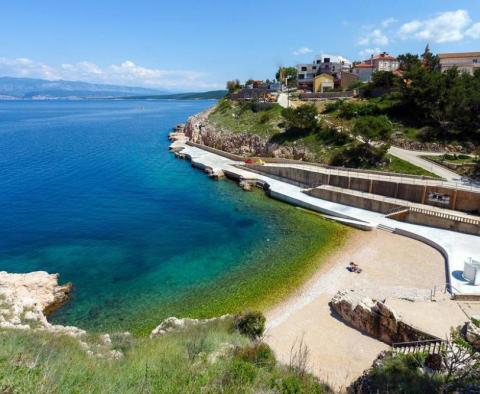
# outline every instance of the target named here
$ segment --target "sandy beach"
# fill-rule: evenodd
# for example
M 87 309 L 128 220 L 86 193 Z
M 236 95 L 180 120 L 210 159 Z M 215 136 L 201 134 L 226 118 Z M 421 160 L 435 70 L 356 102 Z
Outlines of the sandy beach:
M 337 291 L 343 289 L 354 289 L 377 300 L 405 298 L 421 301 L 429 298 L 431 289 L 445 284 L 445 262 L 443 256 L 436 250 L 427 245 L 409 238 L 377 230 L 369 232 L 353 230 L 350 238 L 342 248 L 329 257 L 311 279 L 291 297 L 267 313 L 267 325 L 266 340 L 276 353 L 279 360 L 288 364 L 292 346 L 302 339 L 309 350 L 309 370 L 329 383 L 338 390 L 344 388 L 370 366 L 380 351 L 390 348 L 386 344 L 364 335 L 332 316 L 328 303 Z M 346 268 L 351 261 L 357 263 L 363 269 L 360 274 L 349 272 Z

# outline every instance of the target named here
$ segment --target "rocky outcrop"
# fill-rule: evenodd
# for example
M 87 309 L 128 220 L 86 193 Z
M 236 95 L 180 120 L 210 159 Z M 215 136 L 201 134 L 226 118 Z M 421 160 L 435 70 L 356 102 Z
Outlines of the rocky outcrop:
M 75 336 L 85 335 L 85 331 L 74 327 L 69 327 L 50 324 L 47 320 L 46 316 L 66 302 L 72 289 L 72 284 L 58 285 L 58 274 L 49 274 L 43 271 L 38 271 L 25 274 L 15 274 L 4 272 L 0 272 L 0 328 L 27 329 L 41 329 L 56 332 L 61 332 Z
M 396 342 L 405 342 L 429 339 L 436 339 L 436 337 L 421 331 L 407 324 L 401 320 L 401 317 L 383 303 L 357 293 L 352 290 L 342 290 L 336 294 L 329 304 L 331 308 L 343 321 L 362 332 L 370 336 L 380 340 L 390 345 Z
M 267 139 L 254 134 L 244 133 L 232 133 L 227 130 L 222 130 L 211 123 L 208 119 L 213 109 L 208 110 L 190 117 L 187 122 L 184 129 L 184 133 L 192 142 L 212 147 L 227 152 L 248 157 L 249 156 L 270 157 L 311 161 L 315 159 L 314 155 L 305 148 L 297 146 L 286 146 L 271 142 Z
M 224 315 L 215 318 L 205 319 L 200 319 L 182 318 L 170 317 L 162 321 L 150 334 L 150 338 L 161 336 L 171 332 L 184 330 L 193 327 L 207 324 L 211 323 L 224 321 L 232 317 L 229 315 Z
M 480 327 L 476 326 L 473 322 L 467 322 L 464 328 L 464 336 L 467 341 L 477 350 L 480 351 Z
M 405 139 L 400 136 L 394 135 L 392 137 L 392 145 L 399 147 L 403 149 L 418 151 L 433 152 L 467 153 L 475 151 L 475 146 L 470 143 L 465 144 L 465 146 L 459 145 L 449 144 L 445 144 L 433 142 L 423 142 Z

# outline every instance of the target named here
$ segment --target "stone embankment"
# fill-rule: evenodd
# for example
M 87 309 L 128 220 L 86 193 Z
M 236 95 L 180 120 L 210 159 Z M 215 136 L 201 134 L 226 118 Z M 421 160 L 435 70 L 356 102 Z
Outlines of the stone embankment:
M 459 145 L 449 144 L 445 144 L 433 142 L 423 142 L 411 140 L 407 140 L 401 137 L 393 135 L 392 140 L 392 145 L 403 149 L 417 151 L 434 152 L 441 153 L 445 152 L 456 153 L 469 153 L 475 151 L 475 145 L 468 142 L 465 146 Z
M 211 123 L 208 118 L 213 110 L 213 108 L 189 118 L 184 128 L 184 134 L 192 142 L 204 145 L 230 153 L 246 156 L 271 157 L 310 161 L 314 161 L 314 155 L 305 148 L 294 146 L 285 146 L 271 142 L 267 139 L 254 134 L 244 133 L 232 133 L 226 130 L 221 129 Z
M 433 339 L 437 339 L 436 337 L 421 331 L 402 321 L 401 317 L 382 302 L 371 299 L 352 290 L 342 290 L 336 294 L 329 304 L 332 310 L 347 324 L 372 337 L 380 340 L 390 345 L 397 342 L 406 342 Z

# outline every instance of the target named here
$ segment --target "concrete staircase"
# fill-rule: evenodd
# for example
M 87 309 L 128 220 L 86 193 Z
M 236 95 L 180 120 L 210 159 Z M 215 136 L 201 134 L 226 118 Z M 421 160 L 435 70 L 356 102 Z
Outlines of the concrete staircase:
M 387 226 L 387 225 L 382 224 L 378 224 L 377 227 L 377 229 L 385 231 L 390 233 L 394 233 L 395 232 L 395 228 Z
M 446 344 L 444 340 L 440 339 L 434 339 L 430 340 L 425 340 L 409 342 L 392 343 L 392 349 L 394 354 L 412 354 L 419 353 L 438 354 L 446 349 Z

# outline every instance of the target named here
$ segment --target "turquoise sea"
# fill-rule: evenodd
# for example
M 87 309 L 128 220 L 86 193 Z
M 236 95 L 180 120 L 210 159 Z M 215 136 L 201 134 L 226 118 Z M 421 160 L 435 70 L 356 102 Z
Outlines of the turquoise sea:
M 94 100 L 88 101 L 0 101 L 0 270 L 19 272 L 42 270 L 60 274 L 61 282 L 73 282 L 74 291 L 72 300 L 52 316 L 53 322 L 73 325 L 96 330 L 133 328 L 142 318 L 150 327 L 162 318 L 186 309 L 182 302 L 198 302 L 190 296 L 200 289 L 214 296 L 226 275 L 241 283 L 243 274 L 259 260 L 266 261 L 274 246 L 294 250 L 289 243 L 289 236 L 298 237 L 298 233 L 282 212 L 295 209 L 268 199 L 261 193 L 245 193 L 232 181 L 212 181 L 200 171 L 192 169 L 189 162 L 176 159 L 169 153 L 167 135 L 172 127 L 189 116 L 213 105 L 213 101 L 163 101 Z M 304 242 L 313 242 L 307 233 Z

